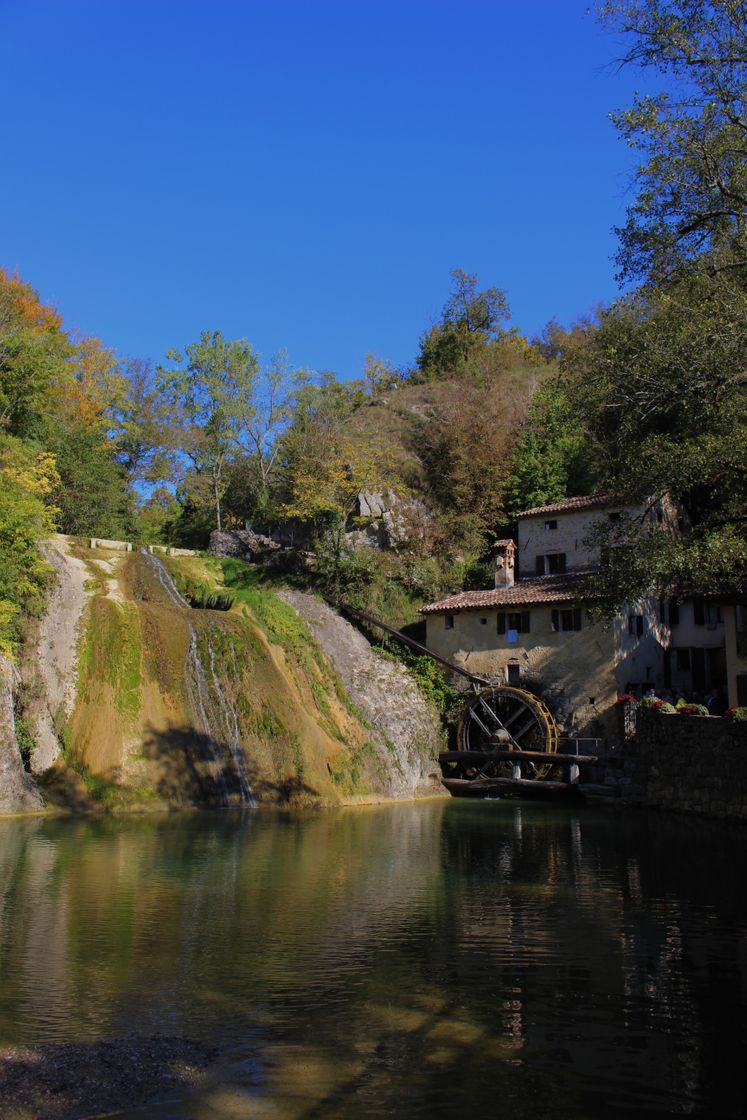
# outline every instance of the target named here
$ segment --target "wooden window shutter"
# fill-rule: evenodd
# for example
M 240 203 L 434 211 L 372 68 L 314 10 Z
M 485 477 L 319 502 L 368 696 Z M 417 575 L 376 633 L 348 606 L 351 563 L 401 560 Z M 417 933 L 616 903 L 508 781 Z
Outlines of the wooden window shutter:
M 560 627 L 560 623 L 559 610 L 553 609 L 551 612 L 551 630 L 556 633 Z
M 506 617 L 505 613 L 499 612 L 497 615 L 497 634 L 506 634 Z
M 573 630 L 581 630 L 582 626 L 582 612 L 581 608 L 575 608 L 573 612 Z
M 545 559 L 544 555 L 536 555 L 536 575 L 540 576 L 545 574 Z
M 701 599 L 693 599 L 694 624 L 699 625 L 704 625 L 705 621 L 705 614 L 704 601 Z
M 530 633 L 530 611 L 521 611 L 521 622 L 520 633 Z

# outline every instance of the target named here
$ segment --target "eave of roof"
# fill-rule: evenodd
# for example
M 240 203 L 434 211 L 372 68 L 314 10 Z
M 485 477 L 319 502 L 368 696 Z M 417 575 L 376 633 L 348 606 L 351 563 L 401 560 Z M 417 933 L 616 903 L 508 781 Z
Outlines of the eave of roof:
M 421 614 L 451 613 L 489 608 L 538 605 L 547 603 L 566 602 L 594 598 L 589 589 L 589 572 L 577 572 L 558 575 L 536 577 L 518 581 L 512 587 L 477 591 L 462 592 L 437 602 L 426 605 L 419 610 Z
M 589 496 L 571 497 L 558 502 L 521 511 L 517 516 L 519 519 L 534 516 L 593 508 L 601 508 L 620 503 L 612 495 L 596 495 Z

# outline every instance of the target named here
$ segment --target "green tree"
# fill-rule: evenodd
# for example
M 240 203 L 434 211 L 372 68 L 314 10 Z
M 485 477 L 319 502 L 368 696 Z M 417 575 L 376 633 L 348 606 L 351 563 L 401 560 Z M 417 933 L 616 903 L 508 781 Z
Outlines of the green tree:
M 682 513 L 680 530 L 640 534 L 640 525 L 624 522 L 608 527 L 606 543 L 617 546 L 606 551 L 605 591 L 608 597 L 622 602 L 654 581 L 662 591 L 710 591 L 722 584 L 743 585 L 747 574 L 747 381 L 744 373 L 747 362 L 747 297 L 703 270 L 667 287 L 639 293 L 610 308 L 578 361 L 572 387 L 574 406 L 587 430 L 594 433 L 603 489 L 634 500 L 672 497 Z
M 172 366 L 158 366 L 159 389 L 179 417 L 179 449 L 190 464 L 187 486 L 190 497 L 199 506 L 212 508 L 218 530 L 222 527 L 222 500 L 227 484 L 227 468 L 248 435 L 248 427 L 255 415 L 255 396 L 260 367 L 258 357 L 247 340 L 228 341 L 220 331 L 202 333 L 198 341 L 187 346 L 184 353 L 171 349 L 166 356 Z
M 611 0 L 600 7 L 603 26 L 624 37 L 629 44 L 621 62 L 660 75 L 665 88 L 654 96 L 637 95 L 631 107 L 612 116 L 626 143 L 641 156 L 636 175 L 637 194 L 620 234 L 619 264 L 622 277 L 656 282 L 678 275 L 685 268 L 703 264 L 712 270 L 744 269 L 747 262 L 747 8 L 742 0 Z
M 474 352 L 500 336 L 502 323 L 510 318 L 506 294 L 495 286 L 479 291 L 477 274 L 467 273 L 460 269 L 453 269 L 450 273 L 452 280 L 452 292 L 443 309 L 440 320 L 421 337 L 417 366 L 423 379 L 431 380 L 447 374 L 457 374 L 469 361 Z
M 58 483 L 53 456 L 18 439 L 0 434 L 0 651 L 12 654 L 18 635 L 18 621 L 21 610 L 32 612 L 41 606 L 48 569 L 41 556 L 38 547 L 39 540 L 54 531 L 54 508 L 49 500 Z
M 523 510 L 559 501 L 566 497 L 592 493 L 597 487 L 599 454 L 596 439 L 579 413 L 571 404 L 572 392 L 563 387 L 556 372 L 533 396 L 525 423 L 522 427 L 514 450 L 512 470 L 506 500 L 507 511 L 511 519 Z

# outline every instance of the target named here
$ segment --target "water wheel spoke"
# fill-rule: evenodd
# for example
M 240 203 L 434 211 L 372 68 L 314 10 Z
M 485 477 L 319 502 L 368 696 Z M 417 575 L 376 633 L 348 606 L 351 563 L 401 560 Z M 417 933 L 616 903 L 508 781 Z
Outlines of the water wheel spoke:
M 488 738 L 490 738 L 491 733 L 476 713 L 474 708 L 470 707 L 469 712 L 470 719 L 474 721 Z
M 483 709 L 495 723 L 498 729 L 504 729 L 505 725 L 493 709 L 491 708 L 482 695 L 478 695 L 478 700 L 480 705 Z
M 538 727 L 538 722 L 533 715 L 526 723 L 515 732 L 512 732 L 512 737 L 517 744 L 519 751 L 521 748 L 519 741 L 527 732 Z
M 507 729 L 519 718 L 526 713 L 527 709 L 524 704 L 518 703 L 503 721 L 503 725 Z

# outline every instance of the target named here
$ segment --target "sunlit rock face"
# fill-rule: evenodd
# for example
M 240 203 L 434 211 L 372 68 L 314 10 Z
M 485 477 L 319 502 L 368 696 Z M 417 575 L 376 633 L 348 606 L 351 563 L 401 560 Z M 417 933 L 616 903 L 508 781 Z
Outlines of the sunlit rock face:
M 223 609 L 196 609 L 195 586 L 221 592 L 221 563 L 195 556 L 164 559 L 146 552 L 93 552 L 71 545 L 60 579 L 65 580 L 67 564 L 85 567 L 87 599 L 75 644 L 77 654 L 62 683 L 73 702 L 69 709 L 52 696 L 50 665 L 42 665 L 36 675 L 40 707 L 55 717 L 54 733 L 64 749 L 62 757 L 46 761 L 45 795 L 53 806 L 77 810 L 134 810 L 180 806 L 325 805 L 418 796 L 439 791 L 436 759 L 440 746 L 438 717 L 421 697 L 406 671 L 372 655 L 366 670 L 343 679 L 334 659 L 325 654 L 296 610 L 268 590 L 251 586 L 251 569 L 239 564 L 240 578 L 235 589 L 223 588 Z M 53 661 L 56 655 L 40 643 L 38 661 Z M 339 619 L 342 643 L 349 643 L 348 625 Z
M 341 680 L 346 691 L 367 722 L 373 726 L 372 737 L 378 756 L 386 767 L 388 787 L 394 796 L 411 797 L 443 792 L 434 761 L 442 747 L 440 722 L 436 712 L 420 693 L 412 675 L 405 667 L 384 658 L 371 647 L 362 634 L 326 604 L 305 592 L 281 591 L 282 598 L 294 607 L 309 626 L 315 639 Z

